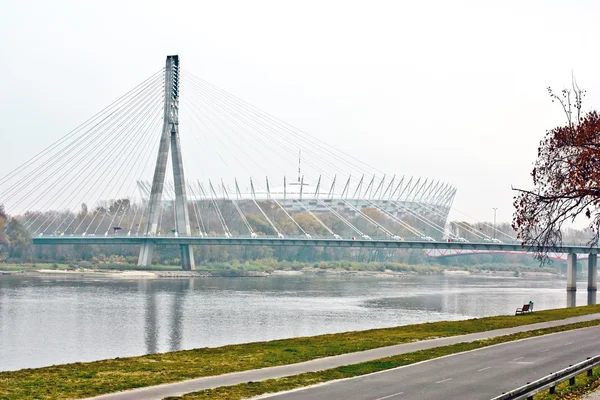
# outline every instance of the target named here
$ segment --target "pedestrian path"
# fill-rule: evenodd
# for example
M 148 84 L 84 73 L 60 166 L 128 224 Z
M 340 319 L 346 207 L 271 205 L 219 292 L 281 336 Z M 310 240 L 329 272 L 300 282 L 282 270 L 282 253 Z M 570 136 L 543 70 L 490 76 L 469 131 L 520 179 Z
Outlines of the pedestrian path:
M 205 377 L 178 382 L 165 384 L 98 396 L 92 399 L 97 400 L 135 400 L 140 399 L 159 400 L 169 396 L 180 396 L 187 393 L 224 386 L 234 385 L 251 381 L 258 381 L 295 375 L 308 372 L 314 372 L 378 359 L 443 346 L 491 338 L 540 329 L 600 319 L 600 313 L 592 314 L 559 320 L 475 333 L 408 343 L 317 359 L 299 363 L 232 373 L 215 376 Z
M 583 400 L 600 400 L 600 389 L 588 394 L 581 399 Z

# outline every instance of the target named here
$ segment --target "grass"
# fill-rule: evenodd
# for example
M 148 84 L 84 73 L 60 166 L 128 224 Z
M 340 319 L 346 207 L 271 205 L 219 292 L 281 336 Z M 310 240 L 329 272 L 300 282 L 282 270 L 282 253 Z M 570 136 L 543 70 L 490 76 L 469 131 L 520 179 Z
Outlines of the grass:
M 490 339 L 444 346 L 357 364 L 344 366 L 323 371 L 307 373 L 287 377 L 256 382 L 250 382 L 231 386 L 227 386 L 190 393 L 179 397 L 168 397 L 164 400 L 199 400 L 203 399 L 220 400 L 237 400 L 270 393 L 280 392 L 340 379 L 349 378 L 412 364 L 448 355 L 530 337 L 592 326 L 600 325 L 600 320 L 566 325 L 503 336 Z
M 459 321 L 446 321 L 356 332 L 352 332 L 227 346 L 216 348 L 205 348 L 168 353 L 53 366 L 49 367 L 5 372 L 0 372 L 0 399 L 58 399 L 87 397 L 112 392 L 206 376 L 300 362 L 318 358 L 439 337 L 446 337 L 561 319 L 600 312 L 600 305 L 581 307 L 540 311 L 520 316 L 498 316 Z
M 575 385 L 570 386 L 568 380 L 558 385 L 554 394 L 550 394 L 549 391 L 541 392 L 534 396 L 534 400 L 567 400 L 579 399 L 587 394 L 599 388 L 600 386 L 600 367 L 594 369 L 592 377 L 588 377 L 586 373 L 581 374 L 576 377 Z

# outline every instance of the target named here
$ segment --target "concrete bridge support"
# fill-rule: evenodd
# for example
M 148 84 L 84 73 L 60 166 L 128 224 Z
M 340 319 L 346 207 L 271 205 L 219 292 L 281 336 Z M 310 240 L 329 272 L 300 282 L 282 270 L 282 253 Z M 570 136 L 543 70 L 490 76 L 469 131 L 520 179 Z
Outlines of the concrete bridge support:
M 577 269 L 577 255 L 574 253 L 569 253 L 567 257 L 567 292 L 575 292 L 577 289 L 576 283 Z
M 588 259 L 588 292 L 597 292 L 597 272 L 598 274 L 597 265 L 597 254 L 589 254 Z
M 169 148 L 171 148 L 175 191 L 175 199 L 176 229 L 178 236 L 190 236 L 191 232 L 190 228 L 185 180 L 179 135 L 179 122 L 178 118 L 179 106 L 179 86 L 180 72 L 178 55 L 167 56 L 165 71 L 165 88 L 164 107 L 163 128 L 148 207 L 148 219 L 146 225 L 146 237 L 156 237 L 162 205 L 162 196 L 167 165 Z M 183 270 L 191 270 L 195 269 L 193 253 L 190 244 L 180 244 L 180 253 Z M 148 240 L 142 243 L 138 260 L 138 265 L 147 266 L 151 265 L 154 246 L 152 241 Z
M 152 263 L 153 254 L 154 250 L 154 243 L 150 241 L 146 241 L 144 242 L 143 242 L 140 248 L 140 253 L 138 259 L 138 265 L 141 266 L 150 266 Z

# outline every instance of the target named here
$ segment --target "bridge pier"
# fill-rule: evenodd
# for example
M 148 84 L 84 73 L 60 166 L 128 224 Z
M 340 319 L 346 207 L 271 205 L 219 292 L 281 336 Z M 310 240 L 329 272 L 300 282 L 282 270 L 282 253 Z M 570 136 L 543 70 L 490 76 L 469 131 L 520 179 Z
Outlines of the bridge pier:
M 193 252 L 191 245 L 183 244 L 180 247 L 180 258 L 183 271 L 188 271 L 195 270 L 195 266 Z
M 587 287 L 588 292 L 597 292 L 597 254 L 589 254 L 588 259 L 588 289 Z
M 179 59 L 177 55 L 167 56 L 165 71 L 165 89 L 163 127 L 148 206 L 148 216 L 145 236 L 152 237 L 157 236 L 162 206 L 162 197 L 168 159 L 169 147 L 171 150 L 171 156 L 172 160 L 175 198 L 175 233 L 179 236 L 190 236 L 191 232 L 189 220 L 188 205 L 179 133 L 179 88 L 180 72 Z M 142 244 L 138 261 L 139 266 L 150 266 L 152 262 L 153 250 L 155 244 L 153 240 L 145 240 Z M 193 253 L 189 244 L 180 244 L 180 258 L 183 270 L 191 270 L 195 269 Z
M 574 253 L 569 253 L 567 257 L 567 286 L 566 290 L 569 292 L 575 292 L 577 289 L 576 283 L 577 267 L 577 255 Z
M 154 247 L 154 242 L 150 241 L 144 241 L 141 246 L 139 255 L 138 260 L 138 266 L 147 266 L 145 267 L 151 266 L 152 262 L 153 253 Z
M 142 243 L 140 250 L 140 254 L 138 260 L 138 266 L 152 266 L 152 261 L 155 243 L 151 240 L 147 240 Z M 193 254 L 193 250 L 191 246 L 187 244 L 180 244 L 180 257 L 182 268 L 183 270 L 188 271 L 195 270 L 195 266 Z

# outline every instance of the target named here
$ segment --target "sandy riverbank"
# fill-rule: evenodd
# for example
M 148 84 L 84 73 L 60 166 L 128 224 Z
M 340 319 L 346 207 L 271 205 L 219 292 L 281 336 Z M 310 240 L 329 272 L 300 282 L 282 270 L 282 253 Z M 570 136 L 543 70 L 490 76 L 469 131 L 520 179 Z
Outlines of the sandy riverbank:
M 368 271 L 337 269 L 304 268 L 300 270 L 277 270 L 269 272 L 259 271 L 235 271 L 235 274 L 228 275 L 225 271 L 179 271 L 175 270 L 161 271 L 126 270 L 109 270 L 78 268 L 69 270 L 51 269 L 43 269 L 16 271 L 0 271 L 0 275 L 55 276 L 88 277 L 119 279 L 149 279 L 172 278 L 215 277 L 256 277 L 279 276 L 323 275 L 332 276 L 398 278 L 405 276 L 418 275 L 418 272 L 408 271 Z M 443 270 L 440 274 L 455 276 L 466 276 L 470 275 L 477 276 L 507 277 L 542 278 L 554 278 L 561 279 L 565 277 L 560 274 L 555 274 L 544 272 L 525 271 L 517 274 L 513 271 L 499 271 L 479 270 L 475 271 L 455 270 Z
M 129 270 L 123 271 L 101 270 L 78 269 L 72 270 L 62 270 L 41 269 L 34 271 L 0 271 L 0 274 L 7 275 L 47 276 L 91 277 L 96 277 L 122 279 L 146 279 L 169 278 L 210 277 L 210 273 L 203 271 L 149 271 Z
M 239 277 L 258 278 L 270 276 L 294 276 L 307 275 L 361 277 L 399 278 L 416 275 L 437 275 L 462 276 L 513 277 L 551 279 L 564 279 L 564 274 L 545 271 L 525 270 L 520 271 L 488 269 L 488 268 L 464 270 L 458 269 L 445 269 L 422 266 L 409 267 L 405 270 L 398 271 L 389 269 L 381 270 L 368 270 L 339 268 L 318 268 L 311 266 L 305 266 L 299 269 L 279 269 L 268 271 L 263 271 L 254 269 L 232 268 L 211 268 L 205 265 L 199 266 L 197 271 L 185 271 L 174 269 L 162 270 L 112 269 L 102 269 L 102 265 L 94 268 L 85 267 L 63 268 L 50 268 L 43 266 L 38 267 L 24 266 L 21 270 L 17 265 L 13 265 L 0 269 L 0 276 L 13 275 L 44 276 L 51 276 L 90 277 L 116 279 L 148 279 L 171 278 L 220 277 Z

